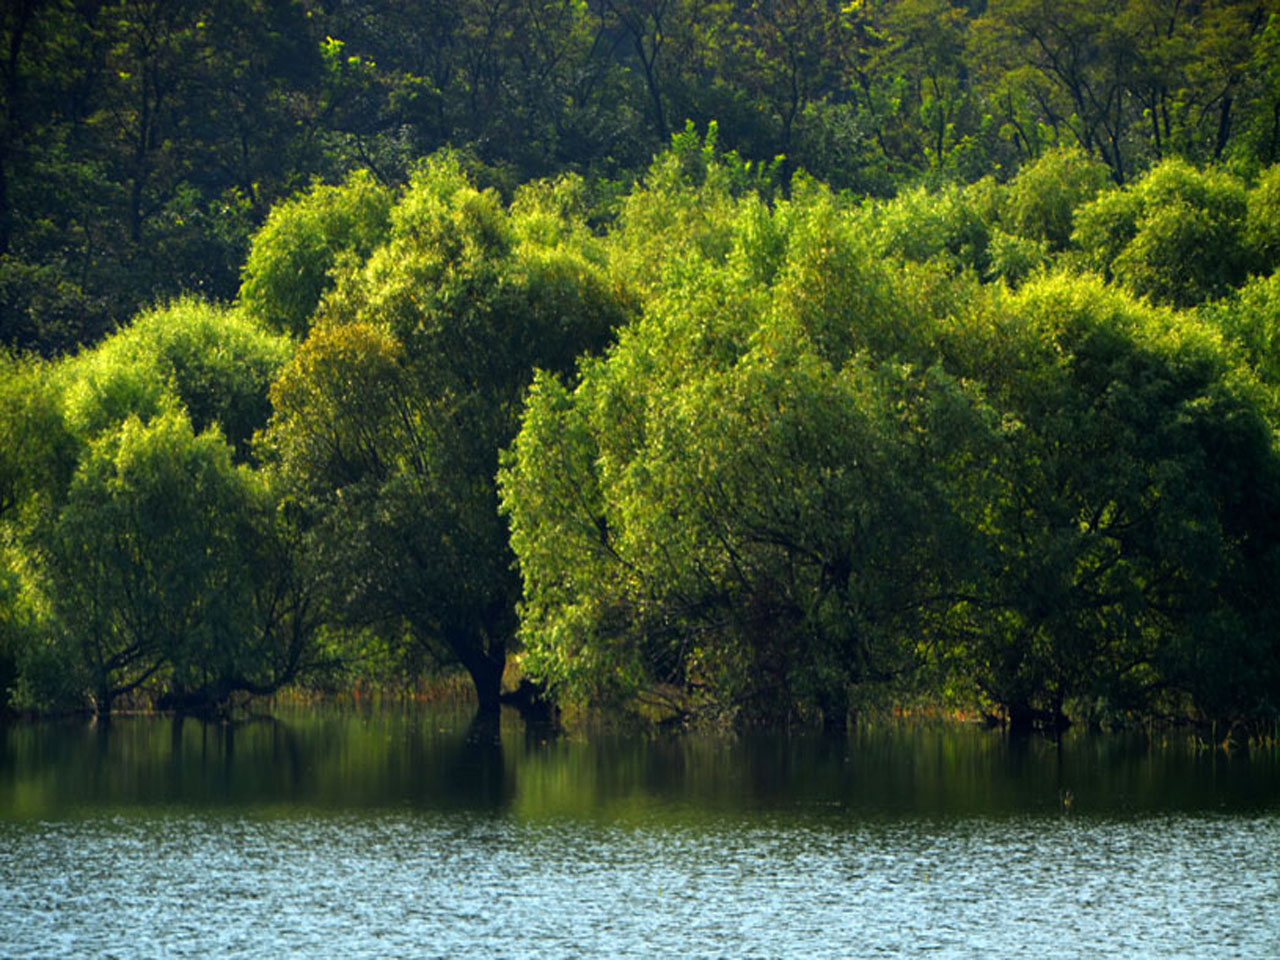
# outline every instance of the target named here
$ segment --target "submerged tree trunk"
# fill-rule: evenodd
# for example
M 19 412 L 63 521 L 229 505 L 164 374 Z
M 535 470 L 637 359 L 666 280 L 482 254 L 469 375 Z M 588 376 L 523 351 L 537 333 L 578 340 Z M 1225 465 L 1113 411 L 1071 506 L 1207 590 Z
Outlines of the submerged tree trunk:
M 1028 736 L 1034 731 L 1036 712 L 1028 703 L 1017 703 L 1008 706 L 1007 730 L 1011 737 L 1023 737 Z
M 842 737 L 847 735 L 848 731 L 849 699 L 847 690 L 840 688 L 832 691 L 825 691 L 818 697 L 822 718 L 822 731 L 824 735 Z
M 505 645 L 498 644 L 486 649 L 475 643 L 464 650 L 455 649 L 474 686 L 477 699 L 477 709 L 479 713 L 496 715 L 500 711 L 501 701 L 501 685 L 505 664 Z
M 546 690 L 541 684 L 536 683 L 524 677 L 516 689 L 501 694 L 501 702 L 506 705 L 515 707 L 526 724 L 553 725 L 557 723 L 559 716 L 559 711 L 554 702 L 548 698 Z
M 113 698 L 112 691 L 108 688 L 100 687 L 93 695 L 93 707 L 95 715 L 101 719 L 109 718 L 112 710 Z
M 1007 706 L 1007 730 L 1012 737 L 1025 736 L 1039 730 L 1054 734 L 1060 734 L 1070 726 L 1071 722 L 1064 713 L 1060 702 L 1056 702 L 1053 710 L 1044 710 L 1033 707 L 1028 703 L 1023 702 Z

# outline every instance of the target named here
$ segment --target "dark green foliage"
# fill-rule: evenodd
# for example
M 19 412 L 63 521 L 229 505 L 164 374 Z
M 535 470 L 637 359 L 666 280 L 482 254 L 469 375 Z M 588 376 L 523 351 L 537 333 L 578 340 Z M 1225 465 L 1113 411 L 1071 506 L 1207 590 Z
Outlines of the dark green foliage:
M 249 233 L 270 202 L 309 176 L 316 157 L 303 132 L 318 53 L 315 35 L 301 5 L 242 0 L 209 6 L 179 0 L 91 4 L 24 1 L 5 5 L 0 21 L 0 310 L 0 340 L 50 354 L 93 343 L 144 305 L 185 292 L 223 300 L 234 295 Z
M 667 696 L 682 709 L 768 722 L 818 714 L 840 727 L 849 695 L 865 684 L 974 697 L 1018 723 L 1161 713 L 1253 723 L 1275 714 L 1274 506 L 1276 167 L 1248 187 L 1215 158 L 1251 177 L 1274 159 L 1266 118 L 1280 117 L 1267 4 L 1158 5 L 918 0 L 849 5 L 656 3 L 485 5 L 332 4 L 311 9 L 246 0 L 228 5 L 15 3 L 4 9 L 0 50 L 0 338 L 63 360 L 3 360 L 0 423 L 0 679 L 25 706 L 119 699 L 201 710 L 289 681 L 324 656 L 462 665 L 491 709 L 519 629 L 531 673 L 568 697 Z
M 226 301 L 235 297 L 250 239 L 275 204 L 309 182 L 337 183 L 362 168 L 384 185 L 404 186 L 420 159 L 446 146 L 457 150 L 508 196 L 520 183 L 572 170 L 594 184 L 629 183 L 689 120 L 700 130 L 718 120 L 722 145 L 756 166 L 775 162 L 784 187 L 801 170 L 854 194 L 887 197 L 908 186 L 1009 178 L 1037 158 L 1068 176 L 1042 192 L 1019 186 L 1006 233 L 1061 248 L 1066 235 L 1064 198 L 1104 167 L 1117 185 L 1164 161 L 1222 162 L 1253 172 L 1280 160 L 1280 18 L 1272 0 L 1217 0 L 1210 4 L 1012 0 L 973 4 L 920 0 L 846 4 L 785 0 L 728 5 L 697 0 L 622 0 L 597 4 L 538 1 L 497 8 L 470 0 L 449 0 L 429 7 L 404 2 L 300 4 L 259 0 L 72 3 L 67 0 L 12 0 L 0 17 L 0 343 L 53 355 L 94 343 L 147 305 L 185 294 Z M 293 303 L 288 287 L 250 269 L 249 309 L 299 334 L 338 251 L 350 246 L 364 259 L 373 247 L 334 228 L 329 251 L 294 249 L 309 264 Z M 258 237 L 279 266 L 287 260 L 286 240 Z M 1000 275 L 1020 272 L 1008 257 Z

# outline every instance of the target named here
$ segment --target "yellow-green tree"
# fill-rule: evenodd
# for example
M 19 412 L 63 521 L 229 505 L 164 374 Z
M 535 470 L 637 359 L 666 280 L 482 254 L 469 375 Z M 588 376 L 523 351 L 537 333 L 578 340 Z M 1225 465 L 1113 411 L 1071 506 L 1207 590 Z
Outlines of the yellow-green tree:
M 514 218 L 493 193 L 475 190 L 453 161 L 436 160 L 421 171 L 391 212 L 391 239 L 358 268 L 343 274 L 308 336 L 271 391 L 275 412 L 264 445 L 310 525 L 311 557 L 324 578 L 331 616 L 347 624 L 389 626 L 448 663 L 460 663 L 472 677 L 482 711 L 496 710 L 519 589 L 494 486 L 498 452 L 515 433 L 521 398 L 535 366 L 567 371 L 580 352 L 601 347 L 624 314 L 601 270 L 563 237 L 583 234 L 569 219 L 557 230 L 555 196 L 527 196 Z

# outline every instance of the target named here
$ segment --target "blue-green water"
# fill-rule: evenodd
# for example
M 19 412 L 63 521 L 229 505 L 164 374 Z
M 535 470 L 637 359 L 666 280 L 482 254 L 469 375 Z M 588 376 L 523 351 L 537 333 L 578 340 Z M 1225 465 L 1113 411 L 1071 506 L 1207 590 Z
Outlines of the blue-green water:
M 1272 750 L 1235 753 L 1112 737 L 1011 743 L 995 733 L 960 727 L 874 727 L 837 744 L 810 737 L 656 739 L 600 735 L 543 740 L 506 721 L 497 739 L 468 730 L 465 715 L 426 711 L 308 712 L 228 727 L 124 717 L 105 731 L 85 723 L 0 728 L 0 957 L 300 956 L 435 957 L 618 957 L 1107 956 L 1280 957 L 1280 757 Z

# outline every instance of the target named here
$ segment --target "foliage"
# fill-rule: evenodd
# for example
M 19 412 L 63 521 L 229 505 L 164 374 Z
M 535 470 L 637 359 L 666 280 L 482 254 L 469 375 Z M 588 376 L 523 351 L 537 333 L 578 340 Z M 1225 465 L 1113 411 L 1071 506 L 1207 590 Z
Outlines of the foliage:
M 988 271 L 992 223 L 997 214 L 987 196 L 989 184 L 981 183 L 966 187 L 949 185 L 937 190 L 918 187 L 903 191 L 893 199 L 871 207 L 866 213 L 867 230 L 873 234 L 876 251 L 880 256 L 921 262 L 940 257 L 955 269 L 972 269 L 980 276 Z
M 0 252 L 0 294 L 17 339 L 49 352 L 93 340 L 57 362 L 0 356 L 0 680 L 21 707 L 131 702 L 204 711 L 302 677 L 355 678 L 374 670 L 466 669 L 485 711 L 497 709 L 508 652 L 525 642 L 524 668 L 563 699 L 660 699 L 682 716 L 771 723 L 818 716 L 837 729 L 869 687 L 970 698 L 1018 726 L 1167 714 L 1254 724 L 1276 715 L 1276 396 L 1273 166 L 1250 188 L 1232 172 L 1163 156 L 1214 154 L 1209 122 L 1251 117 L 1257 145 L 1267 79 L 1236 3 L 1213 4 L 1195 24 L 1171 10 L 1169 44 L 1151 40 L 1152 5 L 1067 6 L 1053 36 L 1018 67 L 1047 10 L 1020 0 L 988 4 L 981 18 L 939 0 L 844 7 L 611 4 L 585 27 L 586 7 L 526 7 L 488 33 L 480 6 L 426 16 L 335 5 L 315 17 L 352 28 L 322 44 L 316 100 L 257 117 L 269 127 L 294 108 L 311 117 L 305 154 L 335 164 L 257 230 L 234 306 L 183 296 L 144 310 L 101 340 L 84 331 L 131 314 L 121 290 L 156 290 L 156 251 L 171 250 L 176 288 L 206 289 L 194 261 L 221 275 L 256 219 L 255 185 L 193 185 L 183 146 L 147 141 L 133 157 L 119 151 L 150 108 L 160 137 L 201 73 L 185 64 L 228 20 L 186 23 L 189 6 L 124 8 L 108 61 L 148 67 L 98 104 L 102 169 L 41 163 L 57 196 L 98 178 L 97 212 L 44 229 L 4 198 L 34 196 L 34 173 L 0 181 L 9 248 Z M 618 97 L 618 123 L 658 130 L 693 116 L 630 187 L 638 156 L 607 156 L 577 122 L 604 122 L 604 96 Z M 893 197 L 836 194 L 771 149 L 780 139 L 802 151 L 830 141 L 832 179 Z M 7 150 L 35 150 L 47 127 L 10 88 Z M 69 253 L 124 231 L 117 289 Z M 45 27 L 9 38 L 9 75 L 36 83 L 31 50 L 49 50 Z M 515 63 L 540 63 L 569 101 L 541 106 Z M 491 123 L 526 120 L 537 147 L 486 142 Z M 420 144 L 464 131 L 463 147 L 415 160 Z M 521 184 L 550 155 L 594 158 Z M 591 51 L 595 29 L 625 44 L 606 66 Z M 385 32 L 394 22 L 413 35 L 414 60 Z M 1112 91 L 1110 105 L 1075 102 L 1085 88 Z M 538 58 L 526 57 L 522 30 L 542 30 Z M 1257 171 L 1262 161 L 1232 153 L 1235 171 Z M 144 24 L 159 31 L 154 51 L 138 46 Z
M 61 502 L 74 467 L 78 447 L 64 421 L 59 397 L 46 362 L 0 353 L 0 714 L 10 702 L 10 695 L 24 679 L 44 614 L 30 545 L 46 527 L 50 515 Z
M 670 252 L 677 244 L 695 248 L 701 256 L 718 260 L 730 255 L 734 218 L 743 206 L 759 205 L 772 191 L 777 165 L 754 165 L 732 152 L 726 153 L 718 147 L 719 127 L 713 123 L 702 137 L 691 124 L 672 137 L 671 148 L 655 158 L 642 181 L 625 196 L 608 239 L 610 272 L 642 298 L 660 288 Z
M 650 303 L 642 320 L 626 329 L 608 359 L 587 364 L 572 392 L 558 378 L 540 376 L 529 399 L 522 431 L 506 461 L 500 482 L 525 583 L 522 629 L 527 668 L 564 695 L 618 698 L 665 683 L 685 690 L 703 706 L 739 719 L 784 720 L 796 709 L 820 709 L 832 726 L 844 725 L 848 684 L 887 679 L 911 664 L 913 625 L 936 582 L 948 527 L 936 487 L 941 474 L 921 464 L 950 465 L 945 410 L 960 420 L 973 412 L 959 387 L 944 375 L 868 362 L 861 345 L 884 346 L 874 320 L 845 334 L 831 310 L 855 323 L 889 293 L 887 277 L 875 267 L 854 265 L 868 249 L 851 222 L 837 215 L 828 196 L 817 192 L 779 213 L 787 255 L 772 284 L 760 284 L 749 266 L 761 233 L 749 207 L 735 220 L 735 251 L 725 262 L 689 255 L 677 269 L 680 284 Z M 917 443 L 896 442 L 905 424 Z
M 514 434 L 520 398 L 535 365 L 567 371 L 581 350 L 598 348 L 624 314 L 597 267 L 573 248 L 582 230 L 566 221 L 563 237 L 548 235 L 545 210 L 527 200 L 515 217 L 491 193 L 474 190 L 455 162 L 441 157 L 424 167 L 391 212 L 391 239 L 359 269 L 342 275 L 311 333 L 271 391 L 276 413 L 263 443 L 311 525 L 310 548 L 328 581 L 332 615 L 350 624 L 385 624 L 397 635 L 405 624 L 413 639 L 442 658 L 461 663 L 473 677 L 482 707 L 495 710 L 518 589 L 492 483 L 499 449 Z
M 363 261 L 387 239 L 393 192 L 379 184 L 368 171 L 356 171 L 340 187 L 315 183 L 306 191 L 274 207 L 262 228 L 254 236 L 240 291 L 240 303 L 247 314 L 277 330 L 302 338 L 323 295 L 332 287 L 334 271 L 345 257 Z
M 1108 182 L 1106 166 L 1090 158 L 1077 148 L 1069 149 L 1058 148 L 1049 150 L 1032 162 L 1022 167 L 1009 186 L 1002 220 L 1015 235 L 1045 244 L 1050 252 L 1060 252 L 1068 247 L 1072 234 L 1074 213 L 1104 189 Z
M 1249 192 L 1247 201 L 1248 207 L 1246 221 L 1246 244 L 1255 258 L 1255 264 L 1260 273 L 1268 274 L 1280 267 L 1280 164 L 1275 164 L 1265 171 L 1254 188 Z
M 145 426 L 134 416 L 96 441 L 76 472 L 50 540 L 49 572 L 58 626 L 79 676 L 79 689 L 90 697 L 99 713 L 109 713 L 113 700 L 153 680 L 166 664 L 179 664 L 176 683 L 188 683 L 187 671 L 217 669 L 219 659 L 248 627 L 244 599 L 250 573 L 239 552 L 247 536 L 248 476 L 233 469 L 224 441 L 215 434 L 195 435 L 181 414 L 164 414 Z
M 989 566 L 973 597 L 953 610 L 970 639 L 959 647 L 979 687 L 1016 717 L 1060 719 L 1067 701 L 1115 711 L 1151 709 L 1170 688 L 1188 690 L 1209 714 L 1222 707 L 1200 698 L 1207 683 L 1229 685 L 1244 679 L 1230 671 L 1244 661 L 1225 654 L 1213 679 L 1195 678 L 1170 663 L 1179 648 L 1200 650 L 1254 642 L 1246 635 L 1227 641 L 1212 624 L 1251 609 L 1240 587 L 1269 567 L 1277 533 L 1264 505 L 1276 494 L 1276 457 L 1256 393 L 1232 367 L 1218 340 L 1182 317 L 1141 306 L 1091 280 L 1056 276 L 1030 283 L 1016 295 L 997 297 L 978 328 L 962 328 L 965 373 L 983 375 L 988 399 L 1002 413 L 1001 444 L 982 478 L 987 490 L 970 508 Z
M 95 348 L 63 362 L 59 370 L 68 422 L 85 439 L 116 427 L 131 414 L 145 420 L 176 405 L 186 410 L 197 432 L 217 425 L 242 460 L 254 431 L 265 425 L 269 412 L 267 387 L 292 350 L 288 339 L 268 332 L 243 313 L 187 298 L 144 313 Z
M 1272 273 L 1269 277 L 1253 279 L 1227 298 L 1202 306 L 1197 313 L 1204 321 L 1221 331 L 1225 338 L 1237 345 L 1244 360 L 1262 382 L 1274 391 L 1280 387 L 1280 309 L 1280 273 Z
M 1251 175 L 1280 159 L 1280 14 L 1274 0 L 1064 2 L 911 0 L 840 4 L 819 0 L 605 0 L 595 3 L 537 0 L 503 7 L 471 0 L 442 0 L 429 8 L 397 0 L 311 4 L 232 0 L 214 5 L 187 0 L 84 3 L 12 0 L 0 17 L 0 343 L 53 356 L 94 344 L 147 305 L 186 294 L 226 302 L 246 280 L 251 313 L 301 335 L 338 253 L 351 246 L 363 260 L 380 241 L 299 223 L 297 250 L 265 220 L 302 186 L 347 183 L 357 170 L 391 190 L 405 185 L 421 158 L 448 145 L 509 194 L 530 180 L 573 172 L 592 185 L 630 183 L 689 121 L 699 131 L 718 121 L 721 147 L 757 168 L 774 164 L 783 189 L 802 171 L 861 196 L 889 197 L 906 187 L 1008 178 L 1054 149 L 1077 150 L 1123 185 L 1167 159 L 1226 164 Z M 1062 246 L 1061 207 L 1049 238 L 1006 223 L 1005 233 Z M 287 275 L 269 276 L 298 256 L 307 264 L 294 301 Z M 256 231 L 262 264 L 241 272 Z M 308 245 L 328 234 L 333 250 Z
M 1149 296 L 1154 302 L 1186 307 L 1223 295 L 1244 282 L 1254 263 L 1245 242 L 1246 190 L 1240 181 L 1222 170 L 1201 171 L 1179 160 L 1167 160 L 1120 194 L 1104 194 L 1077 211 L 1074 239 L 1093 265 L 1139 296 Z
M 1142 304 L 1090 277 L 1031 276 L 1016 294 L 953 276 L 944 217 L 920 226 L 922 266 L 885 264 L 876 220 L 810 185 L 771 209 L 739 201 L 719 208 L 715 246 L 685 241 L 608 357 L 583 364 L 577 381 L 540 375 L 500 478 L 524 585 L 521 628 L 526 668 L 564 697 L 614 702 L 661 692 L 681 710 L 776 722 L 816 710 L 840 727 L 851 687 L 938 667 L 954 689 L 968 686 L 1017 726 L 1064 723 L 1067 712 L 1096 719 L 1181 710 L 1251 722 L 1271 710 L 1265 689 L 1277 666 L 1266 588 L 1280 535 L 1267 506 L 1280 492 L 1266 401 L 1219 338 L 1180 314 Z
M 69 433 L 61 409 L 61 399 L 51 376 L 48 362 L 15 357 L 0 351 L 0 524 L 20 522 L 30 510 L 57 503 L 74 466 L 76 446 Z
M 212 7 L 183 0 L 83 4 L 23 1 L 5 5 L 0 24 L 0 286 L 4 309 L 3 341 L 50 355 L 95 342 L 145 304 L 187 293 L 220 300 L 233 296 L 252 224 L 273 200 L 308 178 L 315 157 L 304 133 L 308 86 L 317 57 L 311 25 L 300 5 L 237 0 Z

